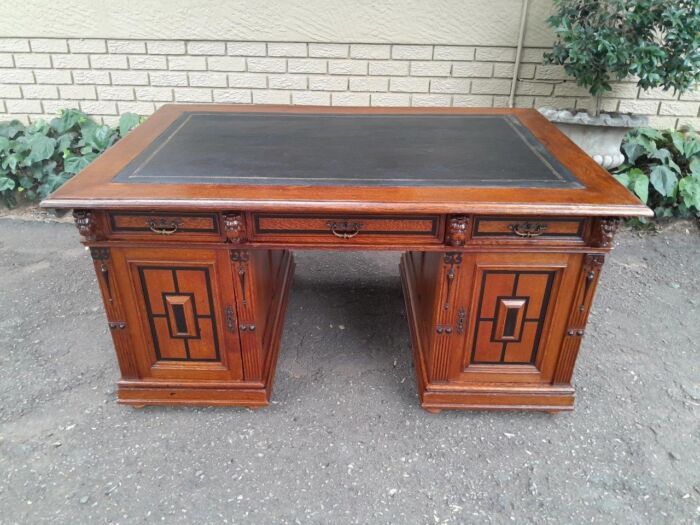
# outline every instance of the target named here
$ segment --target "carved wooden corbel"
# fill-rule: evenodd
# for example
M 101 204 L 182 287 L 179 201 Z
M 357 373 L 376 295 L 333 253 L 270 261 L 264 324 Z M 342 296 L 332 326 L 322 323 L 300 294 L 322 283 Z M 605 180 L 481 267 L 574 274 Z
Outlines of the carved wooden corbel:
M 449 218 L 447 233 L 447 242 L 452 246 L 464 246 L 466 242 L 468 223 L 469 225 L 469 217 L 465 216 L 453 216 Z

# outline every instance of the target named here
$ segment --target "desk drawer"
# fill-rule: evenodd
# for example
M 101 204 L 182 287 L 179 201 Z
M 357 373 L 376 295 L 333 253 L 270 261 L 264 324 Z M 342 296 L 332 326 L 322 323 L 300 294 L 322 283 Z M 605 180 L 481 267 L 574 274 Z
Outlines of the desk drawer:
M 379 215 L 291 214 L 253 213 L 253 236 L 255 240 L 264 241 L 296 242 L 315 244 L 339 243 L 344 244 L 374 244 L 386 242 L 387 244 L 438 243 L 442 242 L 443 218 L 438 215 L 403 216 L 393 215 Z
M 472 237 L 472 241 L 540 242 L 584 243 L 587 223 L 586 219 L 570 218 L 531 217 L 475 217 Z
M 132 238 L 139 237 L 151 239 L 204 240 L 220 240 L 221 232 L 218 214 L 214 213 L 171 213 L 115 211 L 108 214 L 108 220 L 111 237 L 125 237 Z

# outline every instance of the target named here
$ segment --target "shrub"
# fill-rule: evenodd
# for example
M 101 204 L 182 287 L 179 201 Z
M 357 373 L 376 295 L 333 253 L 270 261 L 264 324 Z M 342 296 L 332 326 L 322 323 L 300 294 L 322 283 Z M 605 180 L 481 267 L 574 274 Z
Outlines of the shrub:
M 138 116 L 130 113 L 123 114 L 116 128 L 99 124 L 80 111 L 69 109 L 61 112 L 60 116 L 48 122 L 39 121 L 28 127 L 18 121 L 0 122 L 0 196 L 4 204 L 9 207 L 16 206 L 19 195 L 27 201 L 37 201 L 44 198 L 85 167 L 115 142 L 143 120 Z
M 646 204 L 653 208 L 657 217 L 700 217 L 700 134 L 693 131 L 661 131 L 649 128 L 641 128 L 628 133 L 622 148 L 627 161 L 615 171 L 614 176 L 618 181 L 631 190 Z
M 614 76 L 620 80 L 633 75 L 642 89 L 659 88 L 684 91 L 700 80 L 700 2 L 696 0 L 554 0 L 556 13 L 547 20 L 558 37 L 552 51 L 544 55 L 546 62 L 563 65 L 566 71 L 576 79 L 579 85 L 587 87 L 600 104 L 600 95 L 611 90 L 610 82 Z

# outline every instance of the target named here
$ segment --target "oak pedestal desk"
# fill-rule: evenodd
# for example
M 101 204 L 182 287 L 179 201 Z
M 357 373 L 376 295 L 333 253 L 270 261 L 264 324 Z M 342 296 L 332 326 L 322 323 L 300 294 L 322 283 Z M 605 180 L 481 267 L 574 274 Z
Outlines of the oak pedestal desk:
M 571 379 L 601 267 L 621 217 L 649 215 L 650 211 L 535 110 L 366 108 L 260 106 L 166 105 L 43 203 L 45 207 L 72 209 L 83 243 L 90 249 L 121 371 L 118 400 L 129 405 L 168 404 L 262 406 L 269 404 L 293 269 L 292 249 L 397 250 L 404 252 L 400 265 L 421 406 L 430 411 L 461 408 L 571 410 L 575 399 Z

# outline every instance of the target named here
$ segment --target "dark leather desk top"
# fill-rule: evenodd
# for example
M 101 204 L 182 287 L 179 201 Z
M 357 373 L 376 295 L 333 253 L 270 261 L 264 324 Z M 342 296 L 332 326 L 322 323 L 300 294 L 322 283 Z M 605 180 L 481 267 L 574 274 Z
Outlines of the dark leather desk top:
M 160 184 L 223 184 L 337 186 L 484 187 L 574 188 L 582 187 L 571 173 L 556 160 L 518 119 L 511 115 L 434 115 L 241 113 L 185 112 L 113 178 L 113 182 Z

